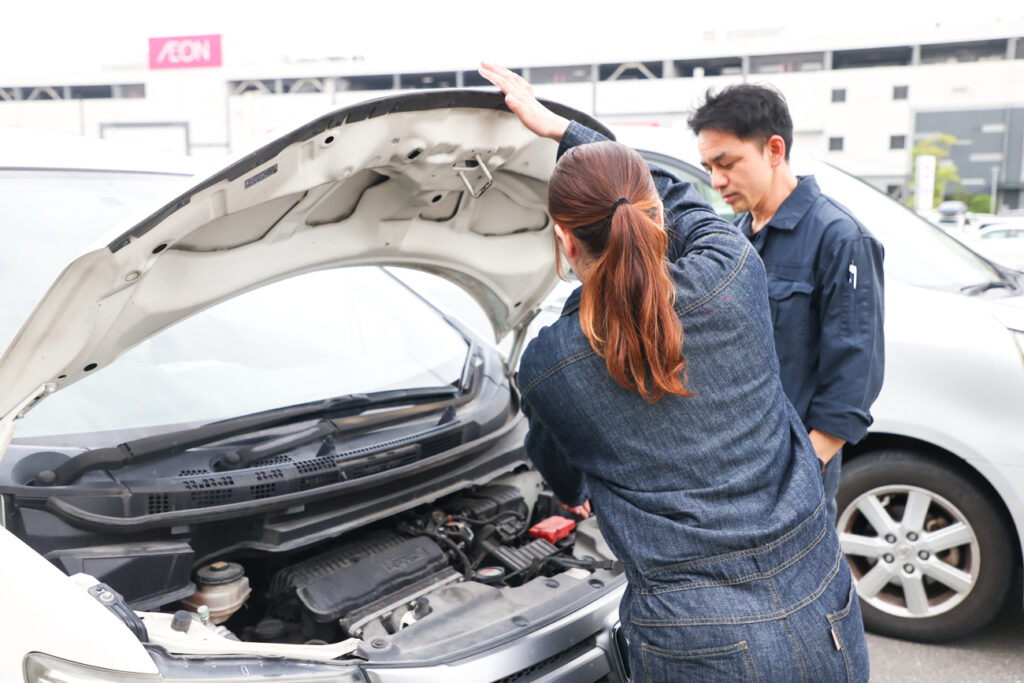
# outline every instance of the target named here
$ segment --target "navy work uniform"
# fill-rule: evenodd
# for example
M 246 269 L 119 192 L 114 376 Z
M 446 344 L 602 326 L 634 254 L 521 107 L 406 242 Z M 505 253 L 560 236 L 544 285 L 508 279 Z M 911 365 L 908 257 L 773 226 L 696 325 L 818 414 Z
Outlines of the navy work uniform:
M 882 386 L 884 363 L 883 330 L 883 247 L 844 206 L 822 194 L 813 176 L 804 176 L 765 226 L 751 235 L 752 215 L 744 213 L 735 223 L 748 237 L 765 264 L 775 341 L 783 389 L 808 430 L 817 429 L 854 444 L 863 439 L 872 421 L 869 410 Z M 835 522 L 841 451 L 830 462 L 824 473 L 825 493 L 831 519 Z

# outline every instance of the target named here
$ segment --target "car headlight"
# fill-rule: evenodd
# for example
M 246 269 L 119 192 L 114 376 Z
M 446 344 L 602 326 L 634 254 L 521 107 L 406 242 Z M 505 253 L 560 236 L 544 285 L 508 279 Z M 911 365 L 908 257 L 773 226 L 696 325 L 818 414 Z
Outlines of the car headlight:
M 129 683 L 152 681 L 156 683 L 172 683 L 176 681 L 191 683 L 251 683 L 263 680 L 279 683 L 366 683 L 366 678 L 359 669 L 346 671 L 340 669 L 299 672 L 294 671 L 297 667 L 286 662 L 268 660 L 255 664 L 241 665 L 230 661 L 218 663 L 201 660 L 191 660 L 180 669 L 180 678 L 176 667 L 160 667 L 163 674 L 146 674 L 118 671 L 78 663 L 41 653 L 30 653 L 24 660 L 25 681 L 29 683 Z M 207 664 L 211 669 L 207 672 L 201 671 Z M 230 662 L 236 666 L 224 666 Z
M 133 681 L 149 681 L 160 682 L 164 680 L 159 674 L 147 674 L 117 671 L 73 662 L 41 653 L 30 653 L 25 657 L 24 664 L 25 679 L 27 683 L 94 683 L 98 681 L 108 681 L 112 683 L 129 683 Z

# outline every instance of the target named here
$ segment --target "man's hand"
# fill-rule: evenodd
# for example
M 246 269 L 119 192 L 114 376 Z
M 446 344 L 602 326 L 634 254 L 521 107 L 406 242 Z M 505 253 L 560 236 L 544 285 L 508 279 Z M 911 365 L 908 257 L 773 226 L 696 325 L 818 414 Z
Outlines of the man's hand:
M 523 78 L 506 68 L 498 65 L 481 62 L 480 75 L 498 87 L 505 95 L 505 101 L 510 110 L 517 115 L 524 125 L 538 136 L 560 141 L 569 124 L 568 120 L 552 112 L 542 105 L 534 95 L 532 86 Z
M 810 439 L 818 458 L 825 466 L 830 461 L 845 443 L 843 439 L 839 438 L 827 433 L 814 429 L 809 432 Z
M 591 507 L 588 499 L 580 506 L 571 507 L 559 501 L 559 505 L 560 507 L 585 519 L 589 518 L 591 514 Z

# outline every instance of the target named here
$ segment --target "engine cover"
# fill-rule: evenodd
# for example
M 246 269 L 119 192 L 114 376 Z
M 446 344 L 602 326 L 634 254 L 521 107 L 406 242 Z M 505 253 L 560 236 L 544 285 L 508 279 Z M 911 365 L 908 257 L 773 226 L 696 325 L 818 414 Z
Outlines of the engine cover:
M 405 588 L 446 568 L 448 564 L 444 554 L 437 544 L 425 537 L 414 537 L 300 587 L 297 592 L 297 597 L 314 621 L 320 623 L 332 622 L 359 608 Z

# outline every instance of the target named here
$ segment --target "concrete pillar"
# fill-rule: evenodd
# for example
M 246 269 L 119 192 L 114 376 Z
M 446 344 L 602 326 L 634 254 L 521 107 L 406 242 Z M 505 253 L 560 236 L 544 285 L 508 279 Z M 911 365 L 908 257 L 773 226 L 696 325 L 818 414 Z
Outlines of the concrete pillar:
M 457 70 L 456 73 L 455 83 L 455 87 L 460 88 L 464 87 L 464 72 L 461 70 Z
M 278 78 L 274 80 L 274 94 L 283 94 L 283 83 L 282 79 Z
M 916 66 L 920 64 L 921 60 L 921 46 L 919 45 L 912 46 L 911 65 Z
M 823 61 L 823 70 L 833 70 L 833 51 L 828 50 L 824 52 Z
M 750 64 L 751 60 L 749 55 L 745 55 L 741 57 L 741 69 L 742 77 L 743 81 L 746 81 L 750 73 Z
M 392 89 L 397 90 L 401 88 L 401 81 L 400 74 L 396 73 L 392 75 Z
M 661 78 L 677 78 L 679 77 L 674 60 L 663 60 L 662 67 L 663 74 Z
M 1017 55 L 1016 56 L 1017 38 L 1008 38 L 1007 43 L 1006 60 L 1012 60 L 1016 59 Z

